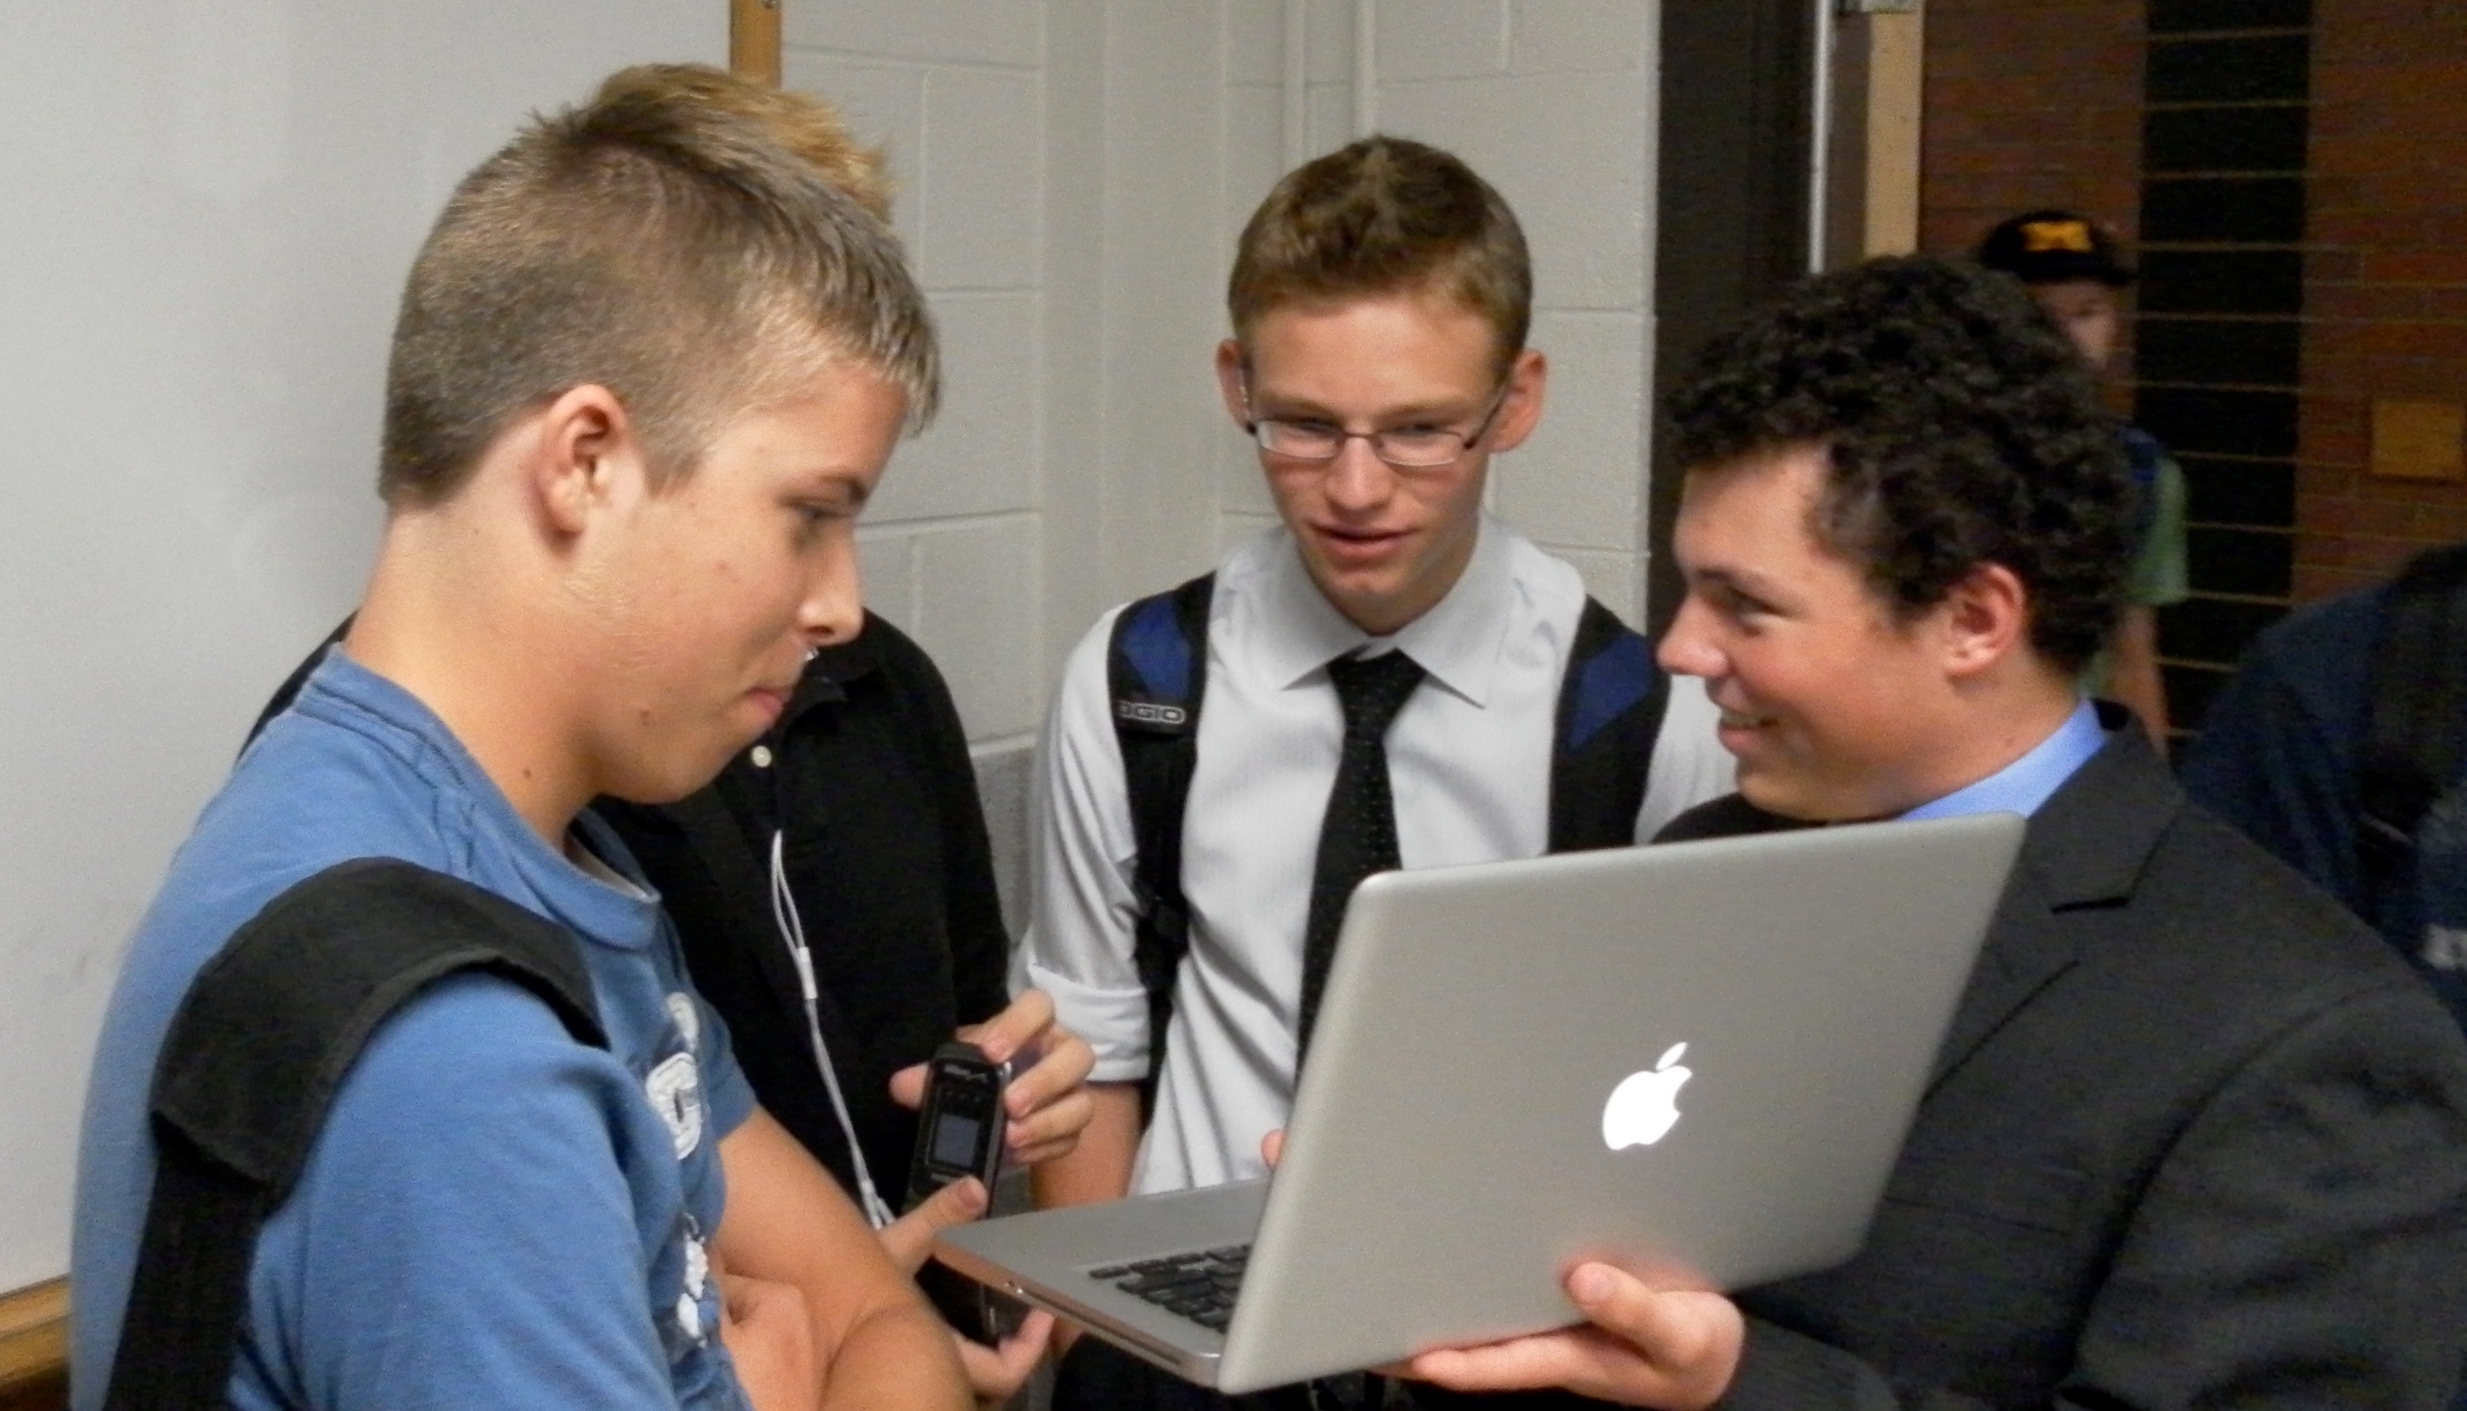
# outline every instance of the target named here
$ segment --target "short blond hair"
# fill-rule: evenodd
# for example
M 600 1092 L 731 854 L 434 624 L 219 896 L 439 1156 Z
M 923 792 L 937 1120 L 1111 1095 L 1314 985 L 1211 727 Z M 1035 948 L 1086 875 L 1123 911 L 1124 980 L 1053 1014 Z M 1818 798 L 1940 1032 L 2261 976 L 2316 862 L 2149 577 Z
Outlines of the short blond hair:
M 1497 371 L 1503 377 L 1526 342 L 1531 317 L 1532 283 L 1530 259 L 1520 224 L 1500 194 L 1453 154 L 1409 139 L 1375 134 L 1307 163 L 1283 177 L 1242 231 L 1228 288 L 1228 307 L 1237 338 L 1247 340 L 1260 317 L 1288 304 L 1333 302 L 1429 288 L 1483 317 L 1495 330 Z
M 709 66 L 690 64 L 645 65 L 622 71 L 604 84 L 598 97 L 603 100 L 620 91 L 698 103 L 758 128 L 785 150 L 811 166 L 881 222 L 892 222 L 895 190 L 884 148 L 864 146 L 851 132 L 837 107 L 821 97 L 748 81 Z
M 939 396 L 938 346 L 923 296 L 887 223 L 888 188 L 878 156 L 855 144 L 829 106 L 697 65 L 648 65 L 615 73 L 588 103 L 536 120 L 461 182 L 416 259 L 402 299 L 388 375 L 379 494 L 394 507 L 436 504 L 456 492 L 489 443 L 520 414 L 585 383 L 605 386 L 625 404 L 659 480 L 685 475 L 728 420 L 799 390 L 835 360 L 864 364 L 907 393 L 912 430 L 930 420 Z

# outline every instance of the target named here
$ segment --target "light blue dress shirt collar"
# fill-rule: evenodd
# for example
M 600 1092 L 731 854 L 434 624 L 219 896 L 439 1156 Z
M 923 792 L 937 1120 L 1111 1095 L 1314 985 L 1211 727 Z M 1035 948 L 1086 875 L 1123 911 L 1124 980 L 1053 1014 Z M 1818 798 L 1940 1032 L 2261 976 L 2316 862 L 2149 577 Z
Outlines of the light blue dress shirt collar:
M 2043 742 L 1998 772 L 1901 815 L 1906 820 L 1958 817 L 1992 812 L 2013 812 L 2029 818 L 2085 763 L 2103 747 L 2106 737 L 2093 702 L 2082 698 L 2062 725 Z

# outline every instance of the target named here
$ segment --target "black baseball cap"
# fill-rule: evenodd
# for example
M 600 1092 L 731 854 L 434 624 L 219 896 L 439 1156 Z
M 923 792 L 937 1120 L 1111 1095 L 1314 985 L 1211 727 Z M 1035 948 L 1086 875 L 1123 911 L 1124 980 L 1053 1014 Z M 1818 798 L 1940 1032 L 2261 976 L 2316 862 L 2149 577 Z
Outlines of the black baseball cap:
M 2017 215 L 1998 224 L 1979 245 L 1976 259 L 1987 268 L 2011 274 L 2029 285 L 2091 280 L 2121 287 L 2134 281 L 2137 272 L 2123 260 L 2117 241 L 2099 224 L 2075 212 L 2045 208 Z

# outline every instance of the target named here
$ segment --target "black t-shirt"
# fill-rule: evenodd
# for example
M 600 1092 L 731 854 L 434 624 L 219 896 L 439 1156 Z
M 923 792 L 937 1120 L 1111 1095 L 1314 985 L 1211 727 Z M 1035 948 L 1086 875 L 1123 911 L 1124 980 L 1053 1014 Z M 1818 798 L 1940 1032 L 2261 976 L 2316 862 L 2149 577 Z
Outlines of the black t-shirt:
M 673 916 L 694 983 L 730 1026 L 736 1057 L 764 1106 L 853 1192 L 855 1171 L 810 1048 L 796 974 L 769 904 L 768 865 L 774 828 L 783 830 L 783 863 L 816 970 L 820 1026 L 879 1192 L 896 1208 L 904 1188 L 916 1118 L 888 1097 L 889 1075 L 924 1058 L 959 1025 L 987 1019 L 1005 1005 L 1009 940 L 1000 916 L 984 819 L 962 724 L 943 678 L 916 642 L 870 613 L 859 638 L 815 657 L 780 722 L 701 794 L 675 805 L 594 804 L 632 849 Z

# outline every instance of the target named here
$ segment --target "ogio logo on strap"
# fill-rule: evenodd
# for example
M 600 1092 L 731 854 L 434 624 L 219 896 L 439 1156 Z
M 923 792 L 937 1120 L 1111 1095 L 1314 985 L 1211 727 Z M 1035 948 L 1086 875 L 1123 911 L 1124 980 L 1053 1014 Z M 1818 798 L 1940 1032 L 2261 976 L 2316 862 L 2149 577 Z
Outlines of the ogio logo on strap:
M 2432 969 L 2450 972 L 2467 972 L 2467 928 L 2427 925 L 2421 959 Z
M 1189 713 L 1184 707 L 1159 702 L 1140 700 L 1116 700 L 1115 711 L 1119 719 L 1127 723 L 1151 729 L 1172 732 L 1179 732 L 1188 727 Z

